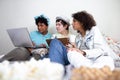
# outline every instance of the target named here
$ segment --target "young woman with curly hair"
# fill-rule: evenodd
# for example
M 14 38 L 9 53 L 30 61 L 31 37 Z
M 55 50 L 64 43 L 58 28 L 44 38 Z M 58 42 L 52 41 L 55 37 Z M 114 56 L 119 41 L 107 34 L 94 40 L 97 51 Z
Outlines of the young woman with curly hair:
M 60 63 L 61 64 L 65 65 L 69 64 L 69 63 L 75 67 L 85 66 L 90 67 L 100 68 L 104 66 L 108 66 L 112 69 L 114 69 L 114 62 L 111 55 L 110 56 L 111 52 L 111 51 L 104 39 L 98 28 L 97 26 L 96 28 L 96 23 L 92 15 L 86 12 L 86 11 L 83 11 L 79 12 L 72 14 L 73 20 L 72 24 L 74 31 L 75 29 L 78 33 L 78 35 L 76 37 L 75 44 L 76 42 L 76 47 L 71 48 L 67 47 L 64 47 L 62 43 L 57 40 L 53 40 L 51 43 L 51 45 L 49 51 L 49 55 L 52 55 L 54 53 L 56 54 L 55 59 L 51 59 L 51 61 Z M 53 46 L 55 47 L 52 47 Z M 52 49 L 53 48 L 55 49 Z M 65 56 L 66 55 L 68 56 Z

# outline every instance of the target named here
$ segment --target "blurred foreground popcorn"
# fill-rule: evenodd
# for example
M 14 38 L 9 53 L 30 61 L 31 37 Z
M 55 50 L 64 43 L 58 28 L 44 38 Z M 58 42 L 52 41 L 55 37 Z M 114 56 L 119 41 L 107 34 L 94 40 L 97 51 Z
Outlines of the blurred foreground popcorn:
M 45 59 L 36 61 L 35 59 L 31 59 L 30 61 L 22 62 L 16 62 L 10 63 L 7 61 L 3 61 L 5 62 L 0 63 L 0 80 L 63 80 L 64 70 L 63 66 L 61 64 L 49 62 L 51 61 L 49 59 Z
M 120 69 L 116 69 L 112 71 L 110 69 L 108 66 L 105 66 L 101 68 L 91 68 L 83 66 L 79 68 L 74 68 L 72 71 L 71 75 L 70 80 L 120 80 L 120 75 L 119 77 L 120 73 Z

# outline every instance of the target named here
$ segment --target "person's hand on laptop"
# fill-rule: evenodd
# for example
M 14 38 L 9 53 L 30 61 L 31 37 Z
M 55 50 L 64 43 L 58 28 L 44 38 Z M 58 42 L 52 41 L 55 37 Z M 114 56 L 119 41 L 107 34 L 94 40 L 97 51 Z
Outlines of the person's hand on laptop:
M 37 47 L 35 47 L 36 49 L 39 48 L 47 48 L 46 44 L 35 45 L 35 43 L 32 44 Z M 34 48 L 27 48 L 30 52 L 34 49 Z
M 46 44 L 41 44 L 36 47 L 46 48 L 47 47 Z
M 32 42 L 36 49 L 37 48 L 47 48 L 47 45 L 45 44 L 36 45 L 34 42 Z

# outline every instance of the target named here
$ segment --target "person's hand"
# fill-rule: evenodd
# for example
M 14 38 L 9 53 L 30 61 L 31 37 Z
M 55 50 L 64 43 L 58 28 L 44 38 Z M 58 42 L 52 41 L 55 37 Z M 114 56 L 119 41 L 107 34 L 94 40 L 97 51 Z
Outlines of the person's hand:
M 31 54 L 31 51 L 34 49 L 32 48 L 25 48 L 30 52 Z
M 118 55 L 120 58 L 120 53 Z
M 46 48 L 47 47 L 46 44 L 41 44 L 37 47 L 41 47 Z
M 66 47 L 69 48 L 74 48 L 72 44 L 67 44 Z
M 74 51 L 78 52 L 82 54 L 83 51 L 78 49 L 79 48 L 68 48 L 68 51 Z
M 46 48 L 47 47 L 46 44 L 44 44 L 36 45 L 33 41 L 32 44 L 37 47 Z
M 68 48 L 75 48 L 75 44 L 73 43 L 69 43 L 65 46 Z
M 79 48 L 68 48 L 68 52 L 71 51 L 75 51 L 83 55 L 84 56 L 86 56 L 86 52 L 83 51 L 78 49 Z

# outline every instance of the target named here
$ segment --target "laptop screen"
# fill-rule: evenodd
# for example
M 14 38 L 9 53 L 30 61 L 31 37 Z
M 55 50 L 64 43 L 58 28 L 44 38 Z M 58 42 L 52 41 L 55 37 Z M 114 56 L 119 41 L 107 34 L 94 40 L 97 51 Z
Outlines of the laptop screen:
M 11 40 L 15 47 L 35 47 L 33 45 L 28 31 L 27 28 L 15 28 L 13 29 L 7 29 L 7 31 Z

